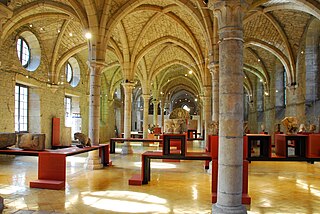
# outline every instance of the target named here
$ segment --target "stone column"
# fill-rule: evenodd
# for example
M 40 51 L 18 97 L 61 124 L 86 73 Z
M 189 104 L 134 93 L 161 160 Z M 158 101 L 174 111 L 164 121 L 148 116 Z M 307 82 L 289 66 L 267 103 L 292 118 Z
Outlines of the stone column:
M 153 100 L 153 110 L 154 108 L 153 115 L 153 122 L 154 126 L 157 126 L 158 124 L 158 105 L 159 101 L 157 100 Z
M 218 20 L 219 34 L 220 41 L 219 46 L 219 103 L 219 142 L 218 165 L 218 180 L 217 203 L 212 206 L 212 213 L 240 213 L 247 213 L 245 208 L 242 204 L 242 181 L 243 159 L 243 42 L 243 20 L 245 3 L 239 0 L 219 1 L 210 1 Z
M 131 134 L 131 117 L 132 99 L 132 91 L 134 87 L 134 84 L 132 83 L 124 83 L 121 85 L 123 85 L 125 97 L 124 110 L 124 138 L 130 138 Z M 122 154 L 129 154 L 133 153 L 132 147 L 130 144 L 130 142 L 124 142 L 124 144 L 122 147 Z
M 116 121 L 115 115 L 116 117 L 115 110 L 114 99 L 111 97 L 109 97 L 107 101 L 106 118 L 107 129 L 107 133 L 106 137 L 109 141 L 111 137 L 117 137 L 119 136 L 115 136 L 115 119 Z
M 208 143 L 208 139 L 209 129 L 208 127 L 212 117 L 211 114 L 211 90 L 212 90 L 210 86 L 206 86 L 202 89 L 204 90 L 204 95 L 201 97 L 203 101 L 203 116 L 205 132 L 205 136 L 204 137 L 205 143 Z
M 213 49 L 213 62 L 211 62 L 209 66 L 210 72 L 212 76 L 212 120 L 218 122 L 219 120 L 219 46 L 218 41 L 219 43 L 218 27 L 218 23 L 217 18 L 214 18 L 214 24 Z
M 101 79 L 101 72 L 104 65 L 100 63 L 96 62 L 92 62 L 89 64 L 90 68 L 90 86 L 89 109 L 89 137 L 91 140 L 91 144 L 94 145 L 99 145 L 99 139 L 100 117 L 100 101 Z M 90 152 L 85 164 L 86 169 L 98 169 L 103 168 L 103 164 L 101 164 L 101 161 L 99 157 L 99 152 L 97 151 L 94 151 Z
M 219 120 L 219 65 L 214 63 L 212 63 L 209 68 L 212 76 L 212 120 L 218 122 Z
M 165 100 L 164 97 L 161 101 L 161 123 L 162 131 L 163 133 L 164 125 L 164 119 L 165 105 Z
M 150 95 L 148 94 L 144 94 L 142 95 L 144 104 L 143 105 L 143 138 L 147 139 L 148 135 L 148 119 L 149 107 L 149 103 Z

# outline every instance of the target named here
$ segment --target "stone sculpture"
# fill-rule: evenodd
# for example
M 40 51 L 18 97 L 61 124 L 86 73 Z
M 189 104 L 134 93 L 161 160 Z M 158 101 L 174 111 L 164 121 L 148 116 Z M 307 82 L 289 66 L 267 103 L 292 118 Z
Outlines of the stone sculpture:
M 297 132 L 306 132 L 306 129 L 304 124 L 300 124 L 299 131 Z
M 171 113 L 169 117 L 169 119 L 188 119 L 186 120 L 190 119 L 190 117 L 189 112 L 181 108 L 177 108 L 175 109 L 174 109 Z
M 82 133 L 78 132 L 74 134 L 74 140 L 79 140 L 79 141 L 81 145 L 81 146 L 86 147 L 86 146 L 91 147 L 91 139 L 89 137 Z
M 288 134 L 292 134 L 297 132 L 298 128 L 298 121 L 296 117 L 286 117 L 281 121 L 284 126 L 286 129 L 286 133 Z
M 0 133 L 0 149 L 2 149 L 12 146 L 16 144 L 16 134 L 14 133 Z
M 316 130 L 316 125 L 314 124 L 310 124 L 309 128 L 309 132 L 314 133 Z
M 180 119 L 166 119 L 164 123 L 164 132 L 167 133 L 172 133 L 177 134 L 182 133 L 187 131 L 187 129 L 186 120 Z
M 18 147 L 22 149 L 29 150 L 44 150 L 45 148 L 45 134 L 41 134 L 25 133 L 27 134 L 22 134 L 18 136 Z
M 216 121 L 211 121 L 210 123 L 209 121 L 208 128 L 208 134 L 211 135 L 218 135 L 219 131 L 219 123 Z

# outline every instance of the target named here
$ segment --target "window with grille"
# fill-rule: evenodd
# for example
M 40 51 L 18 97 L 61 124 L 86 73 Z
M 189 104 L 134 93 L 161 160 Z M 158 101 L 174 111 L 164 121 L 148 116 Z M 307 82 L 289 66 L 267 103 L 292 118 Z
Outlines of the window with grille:
M 18 57 L 23 67 L 27 68 L 30 62 L 30 49 L 28 44 L 24 38 L 23 37 L 19 37 L 19 39 L 17 41 L 17 51 Z
M 18 132 L 27 132 L 28 130 L 28 96 L 29 94 L 28 87 L 23 85 L 16 85 L 15 88 L 15 131 Z
M 72 104 L 72 100 L 71 97 L 67 97 L 66 95 L 64 102 L 65 106 L 65 117 L 71 117 Z
M 67 63 L 66 68 L 66 81 L 69 83 L 71 83 L 73 78 L 73 69 L 70 63 Z

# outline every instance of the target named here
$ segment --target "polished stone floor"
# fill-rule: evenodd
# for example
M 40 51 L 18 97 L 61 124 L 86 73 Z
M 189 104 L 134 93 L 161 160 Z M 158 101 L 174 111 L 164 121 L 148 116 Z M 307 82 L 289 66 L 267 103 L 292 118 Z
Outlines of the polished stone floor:
M 134 144 L 133 148 L 135 153 L 130 155 L 112 154 L 113 166 L 93 171 L 84 169 L 83 164 L 85 160 L 84 154 L 67 158 L 67 186 L 65 190 L 52 190 L 29 188 L 29 182 L 37 178 L 37 157 L 26 157 L 18 156 L 14 158 L 7 156 L 0 156 L 0 194 L 5 200 L 5 208 L 4 213 L 17 213 L 21 214 L 38 213 L 74 213 L 78 214 L 97 213 L 179 213 L 192 214 L 211 213 L 211 175 L 203 169 L 203 161 L 190 161 L 172 162 L 152 161 L 152 170 L 151 181 L 148 185 L 138 186 L 128 186 L 128 179 L 134 174 L 140 173 L 141 162 L 140 155 L 144 150 L 153 150 L 157 147 L 144 147 Z M 251 205 L 247 207 L 248 213 L 281 213 L 285 214 L 294 213 L 320 213 L 320 163 L 311 164 L 304 162 L 252 162 L 249 166 L 249 194 L 252 199 Z M 188 142 L 188 150 L 201 151 L 203 147 L 202 142 Z M 118 153 L 120 147 L 116 147 Z

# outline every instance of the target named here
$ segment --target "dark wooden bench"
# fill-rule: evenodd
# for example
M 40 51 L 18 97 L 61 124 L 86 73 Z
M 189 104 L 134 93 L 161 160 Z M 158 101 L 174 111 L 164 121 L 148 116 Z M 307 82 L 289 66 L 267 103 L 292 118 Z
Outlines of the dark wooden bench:
M 111 138 L 110 141 L 110 153 L 115 153 L 115 143 L 133 142 L 152 143 L 150 142 L 159 142 L 159 143 L 163 141 L 162 139 L 151 139 L 135 138 Z
M 30 183 L 30 188 L 42 188 L 58 190 L 65 188 L 66 174 L 66 157 L 79 154 L 88 152 L 90 151 L 99 150 L 99 154 L 101 159 L 101 162 L 104 166 L 111 165 L 111 162 L 109 156 L 109 144 L 101 144 L 98 146 L 86 147 L 82 148 L 74 147 L 53 150 L 49 149 L 41 151 L 24 150 L 16 148 L 4 149 L 0 149 L 0 154 L 14 155 L 25 156 L 38 156 L 38 180 L 32 181 Z

